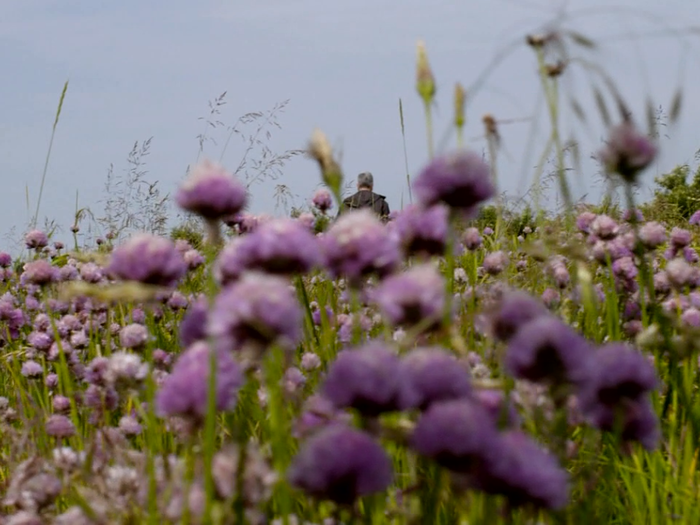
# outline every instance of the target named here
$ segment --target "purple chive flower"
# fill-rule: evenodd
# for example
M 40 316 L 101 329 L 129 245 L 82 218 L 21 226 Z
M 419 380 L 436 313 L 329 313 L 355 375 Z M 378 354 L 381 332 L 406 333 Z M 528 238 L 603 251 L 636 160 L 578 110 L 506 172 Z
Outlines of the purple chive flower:
M 136 418 L 129 415 L 127 415 L 120 418 L 118 426 L 119 430 L 125 435 L 137 435 L 141 433 L 142 427 Z
M 201 266 L 206 262 L 205 258 L 197 249 L 191 249 L 184 252 L 183 258 L 189 270 L 195 270 Z
M 316 307 L 312 312 L 312 317 L 313 321 L 316 326 L 321 326 L 322 322 L 322 314 L 320 308 Z M 335 320 L 334 317 L 334 312 L 330 306 L 326 306 L 325 308 L 327 320 L 330 325 L 333 325 Z
M 323 188 L 319 188 L 314 194 L 312 198 L 312 203 L 316 209 L 318 209 L 321 213 L 325 213 L 332 208 L 333 203 L 332 198 L 330 193 L 327 189 Z
M 341 351 L 334 362 L 330 366 L 323 387 L 323 395 L 340 408 L 353 407 L 364 415 L 375 416 L 384 412 L 397 410 L 401 384 L 397 371 L 400 362 L 398 356 L 380 341 L 371 341 L 358 348 Z
M 413 326 L 424 323 L 427 329 L 438 324 L 444 308 L 445 300 L 445 290 L 444 279 L 438 270 L 430 263 L 413 266 L 402 273 L 390 276 L 380 283 L 371 295 L 388 321 L 394 326 Z
M 700 327 L 700 312 L 697 308 L 691 307 L 684 311 L 681 316 L 681 320 L 685 325 L 695 327 L 695 328 Z
M 306 441 L 293 461 L 288 474 L 290 483 L 317 498 L 330 500 L 341 505 L 351 505 L 357 498 L 386 490 L 392 480 L 392 467 L 390 459 L 382 447 L 367 434 L 340 424 L 333 424 L 318 431 Z
M 624 257 L 614 261 L 612 265 L 612 271 L 617 280 L 616 284 L 625 291 L 632 292 L 636 291 L 638 286 L 636 280 L 635 280 L 638 274 L 638 270 L 633 259 L 630 257 Z
M 494 230 L 490 227 L 488 226 L 483 229 L 483 235 L 486 236 L 490 236 L 494 234 Z
M 382 277 L 392 273 L 398 266 L 401 258 L 398 241 L 371 211 L 367 209 L 360 209 L 347 212 L 338 219 L 321 238 L 321 245 L 325 258 L 328 271 L 334 277 L 345 277 L 354 285 L 358 285 L 362 279 L 372 274 L 377 274 Z
M 636 400 L 657 386 L 656 372 L 653 366 L 645 356 L 631 347 L 621 343 L 609 343 L 599 348 L 594 354 L 592 378 L 582 394 L 582 407 L 588 407 L 600 403 L 608 406 L 617 405 L 625 399 Z
M 214 308 L 208 320 L 208 333 L 217 340 L 219 347 L 229 350 L 238 349 L 248 344 L 264 348 L 271 344 L 278 343 L 284 346 L 295 346 L 301 336 L 302 312 L 288 281 L 284 278 L 257 273 L 247 273 L 240 280 L 224 289 L 216 299 Z
M 475 389 L 472 394 L 473 398 L 483 406 L 492 417 L 498 427 L 503 428 L 513 428 L 518 427 L 521 423 L 520 417 L 513 403 L 507 399 L 503 391 L 499 389 L 487 388 L 489 389 Z
M 11 266 L 12 262 L 12 258 L 9 253 L 4 252 L 0 252 L 0 268 L 7 268 Z
M 688 246 L 683 248 L 683 258 L 688 262 L 692 264 L 696 263 L 700 261 L 700 256 L 695 249 Z
M 333 423 L 351 423 L 353 418 L 351 414 L 334 406 L 332 402 L 324 397 L 316 394 L 306 399 L 303 406 L 302 412 L 298 418 L 294 421 L 292 432 L 294 436 L 299 439 L 303 438 Z
M 43 231 L 37 230 L 32 230 L 25 235 L 25 244 L 27 248 L 32 249 L 39 250 L 47 246 L 49 242 L 48 236 Z
M 700 210 L 697 210 L 697 211 L 693 213 L 688 222 L 689 222 L 690 225 L 700 225 Z
M 70 411 L 71 405 L 70 399 L 64 396 L 58 395 L 52 398 L 52 405 L 54 412 L 59 413 L 66 413 Z
M 314 229 L 316 218 L 312 213 L 301 213 L 296 219 L 296 221 L 303 226 L 306 230 L 313 231 Z
M 632 122 L 626 121 L 611 129 L 606 146 L 599 152 L 598 157 L 609 173 L 616 173 L 629 182 L 634 182 L 638 174 L 653 162 L 657 153 L 657 148 L 651 138 L 640 133 Z
M 567 383 L 577 384 L 589 378 L 592 350 L 587 340 L 558 318 L 551 316 L 539 316 L 521 327 L 509 343 L 505 359 L 506 368 L 514 377 L 535 382 L 548 382 L 556 384 Z
M 589 211 L 584 211 L 577 217 L 576 221 L 576 225 L 578 229 L 582 232 L 587 234 L 591 231 L 590 229 L 593 222 L 596 219 L 597 215 Z
M 454 357 L 444 350 L 436 347 L 414 349 L 403 357 L 398 372 L 400 379 L 400 396 L 399 404 L 402 410 L 415 408 L 425 410 L 437 402 L 453 399 L 457 399 L 469 396 L 472 392 L 470 376 L 466 369 L 461 366 Z
M 223 282 L 227 283 L 237 279 L 244 271 L 253 270 L 279 275 L 303 274 L 322 264 L 322 257 L 317 238 L 300 222 L 287 218 L 270 220 L 256 229 L 253 233 L 237 238 L 222 251 L 217 262 L 217 272 Z
M 109 272 L 122 280 L 137 281 L 147 284 L 165 286 L 173 286 L 186 272 L 186 266 L 181 254 L 177 250 L 173 242 L 165 238 L 142 233 L 135 235 L 123 244 L 114 249 L 109 267 Z
M 695 286 L 697 283 L 699 272 L 697 267 L 692 266 L 683 259 L 677 258 L 668 262 L 665 269 L 665 274 L 668 280 L 669 284 L 675 288 L 680 290 L 690 286 Z
M 419 419 L 410 440 L 411 447 L 420 454 L 432 459 L 442 466 L 452 471 L 466 473 L 478 471 L 492 459 L 498 434 L 494 420 L 485 408 L 477 401 L 464 398 L 434 403 Z
M 232 175 L 225 171 L 222 166 L 206 160 L 193 168 L 191 173 L 179 189 L 175 198 L 178 205 L 183 209 L 199 215 L 207 220 L 216 220 L 228 215 L 232 215 L 240 212 L 246 204 L 247 194 L 245 186 Z
M 301 369 L 308 371 L 313 370 L 319 368 L 321 365 L 321 360 L 319 356 L 315 353 L 311 352 L 306 352 L 302 355 L 301 362 Z
M 685 229 L 674 227 L 671 231 L 670 236 L 670 240 L 673 247 L 677 250 L 679 250 L 687 246 L 691 243 L 692 239 L 692 233 Z
M 56 282 L 59 280 L 59 269 L 43 259 L 40 259 L 35 261 L 29 262 L 24 265 L 22 276 L 21 275 L 22 282 L 41 286 Z
M 186 308 L 188 304 L 188 300 L 183 294 L 176 290 L 171 294 L 167 301 L 167 306 L 174 310 L 178 310 Z
M 497 275 L 503 272 L 509 263 L 509 258 L 507 253 L 503 251 L 497 251 L 488 254 L 485 256 L 482 264 L 484 271 L 490 275 Z
M 482 244 L 483 240 L 478 229 L 474 227 L 470 227 L 466 229 L 461 237 L 461 241 L 464 247 L 468 250 L 473 251 L 479 248 Z
M 119 335 L 121 346 L 125 348 L 139 348 L 146 344 L 149 336 L 147 328 L 140 324 L 133 323 L 126 326 L 121 329 Z
M 491 181 L 490 168 L 476 152 L 458 151 L 432 160 L 419 174 L 413 181 L 413 188 L 419 202 L 425 206 L 430 206 L 441 202 L 453 209 L 462 211 L 469 215 L 474 213 L 476 206 L 494 196 L 495 189 Z
M 609 432 L 621 431 L 620 437 L 624 441 L 634 441 L 639 443 L 648 450 L 652 450 L 657 447 L 661 437 L 658 418 L 648 398 L 645 396 L 635 400 L 626 399 L 617 405 L 608 405 L 601 403 L 588 407 L 586 413 L 587 420 L 601 430 Z
M 184 347 L 188 347 L 197 341 L 206 339 L 206 323 L 208 315 L 208 305 L 206 297 L 202 297 L 190 304 L 188 309 L 182 319 L 179 326 L 179 332 L 180 342 Z
M 41 376 L 43 373 L 43 367 L 37 362 L 32 360 L 28 360 L 23 363 L 21 369 L 21 374 L 26 377 L 31 378 L 35 378 Z
M 191 418 L 198 422 L 202 422 L 207 412 L 208 388 L 208 382 L 210 375 L 210 348 L 205 342 L 197 342 L 180 355 L 173 367 L 171 374 L 166 377 L 156 397 L 156 406 L 160 416 L 181 416 Z M 221 411 L 227 411 L 232 409 L 235 405 L 238 390 L 243 383 L 243 377 L 239 368 L 229 352 L 216 352 L 216 410 Z
M 398 213 L 393 224 L 394 230 L 398 236 L 402 247 L 407 255 L 423 255 L 427 256 L 444 254 L 448 232 L 448 217 L 449 211 L 447 207 L 440 205 L 424 208 L 414 204 Z
M 641 211 L 637 209 L 633 211 L 627 208 L 622 214 L 622 220 L 626 222 L 632 222 L 633 216 L 636 222 L 640 223 L 644 221 L 644 217 Z
M 666 230 L 664 226 L 654 221 L 646 223 L 639 228 L 639 237 L 642 244 L 649 249 L 654 249 L 666 242 Z
M 29 345 L 36 349 L 40 351 L 47 351 L 51 346 L 54 340 L 53 335 L 45 332 L 39 332 L 35 331 L 30 333 L 27 337 L 27 341 Z
M 89 262 L 84 264 L 80 268 L 79 273 L 82 280 L 86 282 L 92 283 L 96 283 L 101 281 L 103 277 L 102 269 L 94 263 Z
M 49 417 L 45 424 L 46 433 L 51 436 L 59 438 L 67 438 L 73 436 L 76 431 L 74 424 L 68 417 L 58 414 L 54 414 Z
M 597 215 L 590 225 L 590 232 L 599 239 L 607 241 L 614 239 L 618 234 L 620 230 L 619 225 L 610 217 L 606 215 Z
M 510 340 L 517 332 L 520 328 L 530 321 L 541 316 L 548 316 L 548 311 L 542 302 L 527 293 L 517 290 L 510 290 L 505 293 L 489 316 L 490 331 L 494 337 L 501 341 L 506 342 Z
M 373 321 L 365 315 L 354 314 L 350 316 L 344 314 L 338 315 L 338 322 L 340 326 L 337 333 L 339 342 L 348 343 L 351 341 L 357 326 L 359 324 L 360 339 L 369 340 L 369 332 L 373 325 Z
M 541 298 L 543 303 L 547 308 L 552 309 L 556 307 L 560 303 L 561 299 L 560 293 L 552 288 L 548 288 L 543 291 Z
M 509 430 L 498 436 L 496 448 L 501 452 L 492 456 L 491 460 L 485 463 L 485 468 L 475 476 L 475 483 L 478 488 L 492 494 L 499 494 L 505 496 L 511 506 L 516 507 L 528 504 L 538 507 L 556 510 L 563 508 L 568 503 L 569 491 L 569 477 L 567 471 L 560 466 L 554 456 L 544 450 L 527 435 L 517 430 Z

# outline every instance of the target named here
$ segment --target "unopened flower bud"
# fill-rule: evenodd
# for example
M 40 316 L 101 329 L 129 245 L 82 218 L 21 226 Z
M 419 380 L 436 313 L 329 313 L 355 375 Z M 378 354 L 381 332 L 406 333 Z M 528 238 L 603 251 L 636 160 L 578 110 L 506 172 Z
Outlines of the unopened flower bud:
M 433 74 L 429 64 L 424 41 L 420 40 L 417 44 L 417 80 L 416 87 L 419 94 L 425 103 L 425 104 L 429 104 L 435 96 L 436 88 Z
M 309 155 L 317 161 L 320 167 L 323 181 L 332 191 L 337 198 L 340 194 L 343 179 L 343 175 L 340 167 L 333 157 L 332 148 L 325 134 L 321 130 L 316 129 L 311 137 L 308 148 Z

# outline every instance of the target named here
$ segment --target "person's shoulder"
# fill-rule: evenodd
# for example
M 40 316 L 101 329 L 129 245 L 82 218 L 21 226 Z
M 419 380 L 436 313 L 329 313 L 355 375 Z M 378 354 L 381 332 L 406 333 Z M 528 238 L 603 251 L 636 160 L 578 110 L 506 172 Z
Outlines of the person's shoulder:
M 375 198 L 380 198 L 378 199 L 386 200 L 386 198 L 385 196 L 380 194 L 374 193 Z

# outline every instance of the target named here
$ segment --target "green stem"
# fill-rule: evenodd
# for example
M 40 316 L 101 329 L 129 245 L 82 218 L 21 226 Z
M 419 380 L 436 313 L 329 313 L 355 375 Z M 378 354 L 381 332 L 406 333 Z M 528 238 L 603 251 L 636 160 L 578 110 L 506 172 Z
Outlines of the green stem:
M 551 125 L 551 138 L 555 146 L 557 159 L 557 174 L 562 195 L 566 208 L 566 219 L 568 227 L 573 224 L 573 201 L 568 183 L 566 179 L 566 173 L 564 159 L 564 152 L 559 129 L 558 85 L 556 78 L 552 78 L 548 75 L 545 60 L 544 51 L 541 47 L 537 49 L 537 58 L 540 77 L 545 94 Z
M 433 159 L 434 155 L 433 132 L 432 111 L 430 101 L 426 100 L 424 103 L 425 113 L 426 128 L 429 159 Z

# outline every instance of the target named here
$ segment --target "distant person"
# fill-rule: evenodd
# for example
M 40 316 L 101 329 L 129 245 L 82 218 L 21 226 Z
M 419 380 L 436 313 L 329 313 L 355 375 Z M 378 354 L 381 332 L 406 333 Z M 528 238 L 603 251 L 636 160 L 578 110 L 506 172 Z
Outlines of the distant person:
M 383 195 L 380 195 L 373 192 L 373 175 L 369 172 L 363 172 L 358 175 L 357 182 L 357 192 L 343 201 L 339 211 L 339 215 L 348 209 L 353 209 L 370 208 L 384 222 L 389 221 L 390 208 Z

